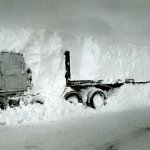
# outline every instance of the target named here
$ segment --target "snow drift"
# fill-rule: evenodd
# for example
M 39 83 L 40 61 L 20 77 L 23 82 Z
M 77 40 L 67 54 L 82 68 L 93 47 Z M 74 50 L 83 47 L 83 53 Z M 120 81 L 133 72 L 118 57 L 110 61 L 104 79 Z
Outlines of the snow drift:
M 50 32 L 49 30 L 41 29 L 37 30 L 29 29 L 21 29 L 13 30 L 4 29 L 0 31 L 0 50 L 10 51 L 23 53 L 27 64 L 32 69 L 33 75 L 34 90 L 40 92 L 45 101 L 45 105 L 30 105 L 25 107 L 23 106 L 13 109 L 9 109 L 5 112 L 1 112 L 1 116 L 0 121 L 10 124 L 21 122 L 27 123 L 30 122 L 35 122 L 41 120 L 55 120 L 64 117 L 80 116 L 103 111 L 121 110 L 140 106 L 144 103 L 144 105 L 149 105 L 148 101 L 150 96 L 149 89 L 149 85 L 143 86 L 143 85 L 136 87 L 122 87 L 118 95 L 109 99 L 110 104 L 105 108 L 95 111 L 91 108 L 85 109 L 82 105 L 74 106 L 68 103 L 62 99 L 61 95 L 65 86 L 65 80 L 64 76 L 65 72 L 64 67 L 64 58 L 63 54 L 66 49 L 71 51 L 71 57 L 72 75 L 73 79 L 103 79 L 107 82 L 112 82 L 117 79 L 133 78 L 139 81 L 144 81 L 149 80 L 150 68 L 149 66 L 150 62 L 150 47 L 137 47 L 134 45 L 128 44 L 126 45 L 118 43 L 114 41 L 109 41 L 95 37 L 91 37 L 83 38 L 57 32 Z M 133 92 L 138 93 L 134 98 Z M 125 105 L 128 107 L 124 107 L 124 103 L 130 105 Z M 128 95 L 124 97 L 124 93 Z

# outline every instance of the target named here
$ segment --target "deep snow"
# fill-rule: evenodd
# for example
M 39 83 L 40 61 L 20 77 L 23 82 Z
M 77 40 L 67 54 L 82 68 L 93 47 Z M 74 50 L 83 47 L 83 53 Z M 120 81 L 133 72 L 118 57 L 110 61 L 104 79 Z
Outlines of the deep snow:
M 13 109 L 9 109 L 5 111 L 1 111 L 0 122 L 3 124 L 34 123 L 43 120 L 57 120 L 57 119 L 87 116 L 98 113 L 96 112 L 119 111 L 126 110 L 150 105 L 149 100 L 150 95 L 149 88 L 150 84 L 137 86 L 127 85 L 122 87 L 112 92 L 112 94 L 108 100 L 108 104 L 105 107 L 97 109 L 96 111 L 90 108 L 86 108 L 80 104 L 75 106 L 65 101 L 62 97 L 62 93 L 64 89 L 65 85 L 64 55 L 63 54 L 66 49 L 71 51 L 72 79 L 103 79 L 107 82 L 113 82 L 117 79 L 133 78 L 137 81 L 143 81 L 150 80 L 149 76 L 150 72 L 149 64 L 150 64 L 150 47 L 140 47 L 130 44 L 125 45 L 117 43 L 116 41 L 110 41 L 96 37 L 91 37 L 83 38 L 57 32 L 54 33 L 44 29 L 35 30 L 31 29 L 21 29 L 4 29 L 0 31 L 0 49 L 10 51 L 23 53 L 28 66 L 32 69 L 33 74 L 34 92 L 40 92 L 45 102 L 45 105 L 33 104 L 35 105 L 22 106 Z M 86 69 L 88 64 L 88 69 Z

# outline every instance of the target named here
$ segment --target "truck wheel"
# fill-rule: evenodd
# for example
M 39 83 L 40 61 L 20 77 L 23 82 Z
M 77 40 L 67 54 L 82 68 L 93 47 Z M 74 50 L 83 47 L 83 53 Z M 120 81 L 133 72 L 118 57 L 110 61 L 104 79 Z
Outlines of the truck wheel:
M 71 91 L 67 92 L 64 96 L 65 100 L 69 101 L 70 103 L 74 103 L 74 104 L 78 103 L 82 103 L 82 97 L 78 92 L 74 91 Z
M 0 98 L 0 109 L 5 110 L 6 109 L 6 105 L 2 98 Z
M 16 106 L 19 106 L 20 104 L 20 100 L 16 100 L 10 99 L 9 102 L 9 107 L 12 108 Z
M 95 109 L 99 107 L 103 107 L 101 106 L 106 105 L 106 100 L 107 98 L 105 92 L 99 89 L 95 89 L 97 90 L 93 90 L 89 91 L 87 98 L 87 106 L 89 106 Z

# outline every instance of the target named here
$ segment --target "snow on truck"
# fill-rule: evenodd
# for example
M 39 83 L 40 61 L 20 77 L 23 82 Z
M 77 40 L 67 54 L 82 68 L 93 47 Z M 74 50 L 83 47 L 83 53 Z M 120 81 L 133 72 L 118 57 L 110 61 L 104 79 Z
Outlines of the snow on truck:
M 24 59 L 23 54 L 10 52 L 0 52 L 0 108 L 2 109 L 6 109 L 7 106 L 11 106 L 16 105 L 18 106 L 20 101 L 16 99 L 14 99 L 15 96 L 19 96 L 23 95 L 24 91 L 27 91 L 28 87 L 32 86 L 31 85 L 31 70 L 28 68 L 27 70 L 26 65 Z
M 65 51 L 65 66 L 66 72 L 65 76 L 66 80 L 66 87 L 63 93 L 64 93 L 64 99 L 72 103 L 82 103 L 87 107 L 91 107 L 95 109 L 97 107 L 104 105 L 106 105 L 109 91 L 110 91 L 115 88 L 118 88 L 124 85 L 125 84 L 143 84 L 150 83 L 150 81 L 141 82 L 137 82 L 133 80 L 135 79 L 126 79 L 123 81 L 119 79 L 113 83 L 104 83 L 104 81 L 102 80 L 95 81 L 93 80 L 71 80 L 71 76 L 70 59 L 70 51 Z

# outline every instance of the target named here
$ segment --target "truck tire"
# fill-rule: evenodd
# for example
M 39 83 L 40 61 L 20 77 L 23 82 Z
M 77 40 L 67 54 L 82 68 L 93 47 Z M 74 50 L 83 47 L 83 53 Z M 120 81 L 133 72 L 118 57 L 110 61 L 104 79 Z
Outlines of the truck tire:
M 0 98 L 0 109 L 5 110 L 7 106 L 6 105 L 6 104 L 3 99 L 4 98 Z
M 82 103 L 83 102 L 81 94 L 73 90 L 74 91 L 70 91 L 65 94 L 64 97 L 65 100 L 70 102 L 71 103 L 75 103 L 71 101 L 70 98 L 76 98 L 76 99 L 78 103 Z
M 106 101 L 107 97 L 104 91 L 103 91 L 99 89 L 93 89 L 89 91 L 87 97 L 87 103 L 86 101 L 87 106 L 91 107 L 95 109 L 98 107 L 103 107 L 101 106 L 106 105 Z M 95 97 L 98 96 L 98 97 L 96 100 Z
M 19 106 L 20 104 L 20 100 L 16 100 L 10 99 L 9 102 L 9 107 L 12 108 L 16 106 Z

